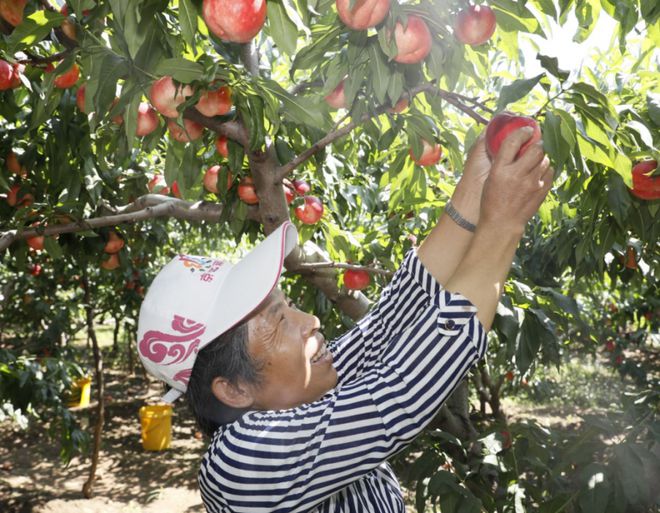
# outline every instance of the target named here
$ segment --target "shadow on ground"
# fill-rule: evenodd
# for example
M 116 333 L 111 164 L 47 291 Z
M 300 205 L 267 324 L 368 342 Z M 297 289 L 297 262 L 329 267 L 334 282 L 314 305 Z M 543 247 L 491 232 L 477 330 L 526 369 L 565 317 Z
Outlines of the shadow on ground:
M 89 474 L 91 459 L 75 457 L 66 468 L 59 460 L 59 447 L 49 439 L 43 427 L 36 424 L 25 432 L 0 425 L 0 510 L 4 513 L 126 513 L 153 513 L 165 511 L 169 513 L 195 513 L 204 511 L 198 491 L 196 479 L 199 463 L 207 442 L 202 440 L 184 402 L 174 408 L 171 449 L 160 452 L 150 452 L 142 449 L 138 411 L 145 402 L 156 399 L 162 392 L 160 386 L 141 377 L 129 377 L 108 371 L 106 378 L 109 382 L 106 392 L 106 417 L 102 446 L 92 499 L 84 499 L 81 489 Z M 90 434 L 95 421 L 93 403 L 89 408 L 77 410 L 76 414 L 83 426 L 87 425 Z

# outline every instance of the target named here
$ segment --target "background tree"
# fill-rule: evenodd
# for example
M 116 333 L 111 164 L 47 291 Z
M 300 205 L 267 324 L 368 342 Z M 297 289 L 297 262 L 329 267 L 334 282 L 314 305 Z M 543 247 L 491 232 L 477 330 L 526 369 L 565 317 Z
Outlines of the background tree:
M 300 307 L 319 314 L 329 337 L 364 315 L 370 304 L 360 288 L 375 296 L 407 251 L 436 221 L 459 176 L 466 151 L 493 115 L 506 109 L 533 117 L 541 127 L 546 149 L 557 172 L 554 189 L 525 234 L 496 318 L 489 355 L 470 379 L 483 411 L 499 416 L 501 391 L 524 384 L 541 365 L 558 364 L 567 351 L 594 352 L 605 340 L 593 312 L 604 314 L 602 298 L 622 298 L 626 305 L 625 323 L 611 326 L 622 342 L 643 345 L 658 323 L 657 284 L 660 179 L 657 175 L 659 6 L 656 1 L 494 1 L 478 7 L 459 1 L 403 3 L 379 0 L 273 0 L 257 2 L 218 0 L 108 0 L 73 0 L 61 6 L 42 1 L 0 0 L 0 137 L 2 235 L 0 392 L 6 411 L 18 419 L 27 411 L 51 419 L 62 411 L 60 395 L 77 371 L 68 341 L 82 328 L 95 340 L 90 317 L 108 315 L 121 320 L 131 341 L 140 300 L 154 273 L 174 253 L 184 250 L 199 253 L 239 248 L 291 218 L 300 227 L 300 245 L 287 260 L 287 286 Z M 657 393 L 646 393 L 630 414 L 639 427 L 614 448 L 599 446 L 576 454 L 584 471 L 568 484 L 563 475 L 572 445 L 551 445 L 536 427 L 514 434 L 481 424 L 470 413 L 467 381 L 441 410 L 433 430 L 407 480 L 417 484 L 418 504 L 438 496 L 444 511 L 494 511 L 504 505 L 535 504 L 554 512 L 569 507 L 590 511 L 620 511 L 652 503 L 651 492 L 644 483 L 630 483 L 627 469 L 649 464 L 649 449 L 657 450 L 657 434 L 638 405 L 657 406 Z M 576 18 L 575 42 L 585 42 L 601 18 L 614 19 L 613 43 L 607 54 L 576 71 L 564 71 L 555 57 L 529 51 L 560 25 Z M 66 458 L 86 439 L 68 420 L 63 431 Z M 34 397 L 28 379 L 51 387 Z M 628 372 L 615 344 L 613 365 Z M 596 453 L 621 465 L 593 464 Z M 95 350 L 98 382 L 102 382 L 100 355 Z M 540 70 L 534 77 L 526 73 L 532 64 Z M 640 374 L 642 386 L 652 382 Z

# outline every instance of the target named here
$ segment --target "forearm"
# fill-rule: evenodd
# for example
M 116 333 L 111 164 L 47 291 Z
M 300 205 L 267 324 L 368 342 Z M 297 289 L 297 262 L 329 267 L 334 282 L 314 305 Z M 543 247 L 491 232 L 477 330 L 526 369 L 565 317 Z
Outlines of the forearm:
M 443 211 L 437 224 L 418 249 L 417 254 L 425 267 L 440 284 L 444 287 L 463 259 L 474 236 L 473 233 L 461 227 Z M 479 219 L 481 192 L 481 188 L 471 188 L 460 181 L 452 197 L 451 201 L 456 210 L 467 220 L 476 225 Z
M 446 284 L 446 290 L 453 292 L 459 292 L 470 300 L 478 309 L 477 316 L 487 332 L 491 327 L 501 294 L 518 245 L 522 236 L 522 228 L 507 229 L 486 224 L 480 224 L 477 229 L 472 241 L 462 260 L 451 277 Z

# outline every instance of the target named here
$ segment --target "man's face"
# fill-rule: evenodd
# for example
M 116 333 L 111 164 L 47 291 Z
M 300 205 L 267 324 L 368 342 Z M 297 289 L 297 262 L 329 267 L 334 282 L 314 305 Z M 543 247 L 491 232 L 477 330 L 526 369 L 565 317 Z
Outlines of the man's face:
M 319 331 L 320 323 L 317 317 L 298 310 L 289 304 L 287 298 L 279 289 L 274 289 L 256 313 L 248 322 L 248 346 L 250 354 L 262 364 L 263 383 L 253 391 L 253 409 L 264 410 L 286 409 L 312 402 L 320 398 L 335 387 L 337 383 L 337 373 L 333 366 L 332 355 L 327 351 L 325 339 Z

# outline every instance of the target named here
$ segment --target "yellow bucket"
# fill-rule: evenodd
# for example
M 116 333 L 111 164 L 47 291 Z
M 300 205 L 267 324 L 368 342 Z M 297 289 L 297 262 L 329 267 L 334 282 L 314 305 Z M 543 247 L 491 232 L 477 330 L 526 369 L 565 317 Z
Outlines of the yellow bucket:
M 164 450 L 170 448 L 171 438 L 171 426 L 172 408 L 171 404 L 143 405 L 139 411 L 141 426 L 142 445 L 145 450 L 156 451 Z
M 84 407 L 88 406 L 90 402 L 91 382 L 91 377 L 83 377 L 74 381 L 71 391 L 71 399 L 68 404 L 69 407 Z

